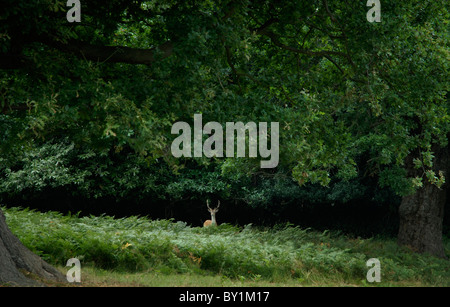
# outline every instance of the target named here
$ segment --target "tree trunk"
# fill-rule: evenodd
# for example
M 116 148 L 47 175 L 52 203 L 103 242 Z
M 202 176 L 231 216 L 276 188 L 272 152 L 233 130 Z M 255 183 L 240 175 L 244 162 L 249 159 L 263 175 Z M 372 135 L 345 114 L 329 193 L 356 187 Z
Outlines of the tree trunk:
M 428 253 L 438 257 L 445 258 L 445 254 L 442 239 L 442 229 L 444 212 L 445 198 L 445 190 L 439 190 L 436 186 L 426 183 L 420 190 L 413 195 L 409 196 L 403 197 L 399 210 L 400 216 L 400 224 L 398 238 L 398 244 L 410 247 L 413 250 L 420 253 Z
M 419 253 L 427 253 L 442 258 L 446 258 L 442 238 L 444 208 L 446 201 L 446 192 L 448 189 L 448 183 L 439 188 L 429 183 L 427 179 L 424 179 L 424 185 L 415 194 L 403 197 L 399 210 L 400 223 L 399 227 L 398 240 L 399 245 L 406 246 Z M 433 169 L 436 173 L 440 170 L 444 171 L 448 181 L 449 179 L 449 147 L 434 150 L 435 156 Z M 416 176 L 418 171 L 413 168 L 411 161 L 407 161 L 410 176 Z
M 56 282 L 65 282 L 65 279 L 64 275 L 44 261 L 39 257 L 23 245 L 16 236 L 14 236 L 7 226 L 5 217 L 2 211 L 0 209 L 0 285 L 23 286 L 40 286 L 45 285 L 39 281 L 39 279 L 55 281 Z

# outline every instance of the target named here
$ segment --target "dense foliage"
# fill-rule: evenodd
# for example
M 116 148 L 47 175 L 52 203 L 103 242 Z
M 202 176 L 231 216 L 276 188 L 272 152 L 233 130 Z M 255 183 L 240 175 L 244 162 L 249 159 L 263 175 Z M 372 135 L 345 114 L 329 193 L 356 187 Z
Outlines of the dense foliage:
M 217 274 L 237 279 L 280 281 L 293 280 L 297 283 L 307 285 L 318 283 L 326 284 L 335 281 L 345 284 L 367 285 L 365 277 L 367 272 L 366 261 L 375 255 L 379 258 L 382 264 L 382 272 L 381 285 L 422 285 L 449 286 L 450 270 L 448 261 L 428 256 L 414 254 L 406 249 L 399 248 L 392 240 L 351 238 L 336 233 L 320 232 L 284 225 L 273 228 L 258 229 L 248 225 L 242 228 L 224 224 L 216 228 L 207 228 L 189 227 L 185 223 L 133 217 L 117 219 L 108 216 L 90 217 L 65 216 L 55 212 L 44 213 L 14 208 L 16 209 L 4 209 L 10 226 L 16 235 L 31 249 L 49 262 L 64 266 L 69 258 L 76 257 L 82 261 L 83 267 L 90 266 L 117 271 L 157 273 L 192 273 L 204 275 Z

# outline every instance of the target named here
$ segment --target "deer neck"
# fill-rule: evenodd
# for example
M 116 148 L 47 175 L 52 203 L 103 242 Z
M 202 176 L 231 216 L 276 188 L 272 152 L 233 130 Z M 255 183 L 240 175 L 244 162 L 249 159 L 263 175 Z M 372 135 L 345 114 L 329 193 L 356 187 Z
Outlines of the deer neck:
M 216 220 L 215 214 L 211 214 L 211 224 L 213 225 L 217 225 Z

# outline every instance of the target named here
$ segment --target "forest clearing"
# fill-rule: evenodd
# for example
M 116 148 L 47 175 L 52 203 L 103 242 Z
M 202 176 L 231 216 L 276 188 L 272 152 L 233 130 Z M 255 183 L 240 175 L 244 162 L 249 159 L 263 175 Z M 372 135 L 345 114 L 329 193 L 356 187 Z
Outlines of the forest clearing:
M 427 255 L 420 255 L 398 246 L 393 238 L 352 238 L 337 233 L 321 232 L 285 225 L 279 225 L 272 228 L 238 227 L 226 224 L 211 228 L 190 227 L 185 223 L 166 220 L 150 220 L 144 217 L 131 217 L 118 219 L 108 216 L 96 216 L 82 217 L 63 215 L 56 212 L 41 213 L 35 210 L 2 208 L 12 230 L 26 246 L 63 272 L 68 272 L 71 266 L 65 267 L 67 260 L 75 256 L 81 261 L 81 286 L 192 286 L 196 287 L 221 286 L 235 287 L 308 286 L 450 286 L 450 265 L 448 261 Z M 381 264 L 381 281 L 371 283 L 366 280 L 367 271 L 366 260 L 377 257 Z M 450 240 L 445 238 L 446 251 L 450 249 Z

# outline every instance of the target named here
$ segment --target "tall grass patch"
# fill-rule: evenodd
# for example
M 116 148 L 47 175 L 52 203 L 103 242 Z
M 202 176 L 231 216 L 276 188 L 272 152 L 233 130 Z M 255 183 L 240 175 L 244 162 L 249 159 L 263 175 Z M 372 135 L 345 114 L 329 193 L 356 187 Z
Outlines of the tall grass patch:
M 233 279 L 278 281 L 287 279 L 296 281 L 300 284 L 366 284 L 367 260 L 374 257 L 379 258 L 382 266 L 382 284 L 417 282 L 427 285 L 450 285 L 450 267 L 448 261 L 424 255 L 419 255 L 396 245 L 393 239 L 385 238 L 374 238 L 370 239 L 350 238 L 338 233 L 320 232 L 287 225 L 279 225 L 273 228 L 241 227 L 225 224 L 216 227 L 202 228 L 189 226 L 185 223 L 168 220 L 152 220 L 146 217 L 115 218 L 110 216 L 96 216 L 80 217 L 76 215 L 65 215 L 55 212 L 42 212 L 19 208 L 2 209 L 5 213 L 9 227 L 27 247 L 52 264 L 64 266 L 69 258 L 76 257 L 81 260 L 82 264 L 102 269 L 131 272 L 152 272 L 165 274 L 184 273 L 206 275 L 219 275 Z M 449 244 L 446 238 L 446 250 L 449 251 Z

